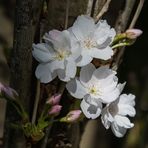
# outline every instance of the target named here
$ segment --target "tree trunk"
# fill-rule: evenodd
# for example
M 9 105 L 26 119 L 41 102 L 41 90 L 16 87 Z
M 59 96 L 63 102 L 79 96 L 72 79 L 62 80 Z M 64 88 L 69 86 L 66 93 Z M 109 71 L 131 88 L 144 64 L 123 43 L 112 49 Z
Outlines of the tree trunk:
M 31 95 L 32 89 L 32 78 L 32 45 L 34 37 L 35 28 L 39 20 L 40 13 L 43 0 L 16 0 L 15 22 L 14 27 L 14 38 L 12 54 L 11 59 L 11 78 L 10 83 L 11 87 L 15 89 L 18 92 L 20 100 L 24 106 L 25 110 L 30 114 L 31 106 L 30 106 L 32 99 L 31 100 L 32 93 Z M 24 136 L 21 130 L 13 129 L 9 130 L 9 124 L 14 121 L 15 121 L 20 118 L 18 116 L 17 118 L 17 113 L 13 111 L 12 110 L 10 106 L 8 106 L 7 109 L 6 134 L 5 140 L 5 148 L 26 148 L 26 141 Z

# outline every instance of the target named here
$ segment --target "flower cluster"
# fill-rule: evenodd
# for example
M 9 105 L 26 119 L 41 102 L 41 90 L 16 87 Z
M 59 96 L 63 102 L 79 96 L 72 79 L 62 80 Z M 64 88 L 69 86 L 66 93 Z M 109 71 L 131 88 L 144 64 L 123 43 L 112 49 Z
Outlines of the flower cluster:
M 84 115 L 88 118 L 95 119 L 101 115 L 102 122 L 106 129 L 111 128 L 114 134 L 118 137 L 122 137 L 125 133 L 127 129 L 133 127 L 134 124 L 126 117 L 127 115 L 132 117 L 135 116 L 135 111 L 134 107 L 135 103 L 135 96 L 131 94 L 127 95 L 121 93 L 124 87 L 125 83 L 122 84 L 118 83 L 118 79 L 115 71 L 106 66 L 102 66 L 96 69 L 96 68 L 91 62 L 94 58 L 102 60 L 108 60 L 112 57 L 114 53 L 111 44 L 112 44 L 116 34 L 115 30 L 109 26 L 105 20 L 101 20 L 96 23 L 93 18 L 83 15 L 82 15 L 77 18 L 72 27 L 71 27 L 64 31 L 52 30 L 45 34 L 43 38 L 45 42 L 37 44 L 33 44 L 33 55 L 39 63 L 35 73 L 37 78 L 43 83 L 48 83 L 58 76 L 59 79 L 67 83 L 66 87 L 69 93 L 74 97 L 82 100 L 80 106 Z M 135 34 L 131 33 L 129 29 L 124 36 L 125 37 L 135 38 Z M 68 118 L 72 121 L 80 116 L 81 112 L 79 109 L 78 114 L 74 112 L 74 118 Z M 77 67 L 81 67 L 79 76 L 76 76 L 77 72 Z M 48 101 L 54 104 L 56 101 L 56 98 Z M 73 112 L 68 114 L 68 117 L 73 115 Z M 63 117 L 63 121 L 68 119 Z M 118 41 L 116 38 L 116 42 Z M 59 102 L 58 98 L 57 102 Z
M 77 19 L 71 28 L 68 29 L 63 31 L 53 30 L 48 33 L 45 34 L 43 38 L 45 42 L 46 43 L 33 44 L 33 55 L 40 64 L 38 66 L 35 73 L 37 78 L 43 83 L 47 83 L 51 81 L 58 75 L 59 79 L 66 82 L 75 77 L 76 73 L 76 68 L 77 66 L 81 67 L 86 65 L 90 63 L 94 57 L 95 58 L 106 60 L 110 59 L 113 54 L 113 50 L 111 49 L 110 44 L 116 34 L 114 29 L 109 26 L 106 21 L 99 21 L 96 25 L 92 18 L 87 16 L 82 15 L 77 18 Z
M 101 67 L 97 69 L 96 69 L 94 65 L 90 63 L 82 68 L 80 72 L 80 76 L 74 79 L 67 83 L 67 88 L 71 95 L 74 97 L 82 100 L 80 105 L 83 112 L 87 118 L 95 119 L 101 115 L 101 118 L 102 122 L 106 129 L 107 129 L 111 126 L 112 130 L 117 137 L 122 137 L 125 133 L 126 129 L 129 128 L 133 127 L 133 123 L 130 123 L 129 119 L 124 116 L 128 115 L 134 117 L 135 115 L 135 111 L 134 107 L 135 103 L 134 98 L 135 100 L 135 96 L 131 94 L 128 95 L 124 94 L 120 95 L 124 87 L 125 83 L 122 84 L 118 83 L 118 78 L 115 76 L 116 72 L 112 70 L 107 67 Z M 103 108 L 103 104 L 106 104 L 105 108 Z

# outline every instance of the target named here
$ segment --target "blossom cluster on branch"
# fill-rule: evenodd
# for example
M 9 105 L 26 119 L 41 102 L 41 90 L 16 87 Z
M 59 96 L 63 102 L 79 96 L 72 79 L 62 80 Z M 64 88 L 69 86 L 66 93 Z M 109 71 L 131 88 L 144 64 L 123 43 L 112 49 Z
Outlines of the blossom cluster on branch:
M 135 96 L 131 94 L 121 94 L 124 87 L 125 83 L 122 84 L 118 83 L 118 79 L 116 75 L 116 71 L 113 70 L 107 66 L 101 66 L 97 68 L 91 63 L 94 58 L 101 60 L 109 60 L 114 54 L 113 49 L 118 47 L 132 44 L 134 39 L 139 36 L 141 32 L 137 35 L 134 29 L 121 34 L 116 34 L 115 29 L 110 27 L 105 20 L 101 20 L 95 23 L 94 19 L 88 16 L 83 15 L 79 16 L 71 27 L 64 31 L 52 30 L 47 33 L 43 36 L 44 43 L 33 44 L 33 56 L 39 63 L 36 69 L 35 73 L 37 78 L 43 83 L 48 83 L 58 76 L 61 81 L 67 82 L 66 87 L 69 93 L 74 97 L 82 100 L 80 106 L 82 111 L 87 118 L 95 119 L 100 116 L 103 124 L 106 129 L 111 128 L 114 134 L 118 137 L 122 137 L 126 132 L 127 128 L 131 128 L 135 125 L 129 121 L 128 116 L 134 117 L 136 112 L 134 108 L 135 102 Z

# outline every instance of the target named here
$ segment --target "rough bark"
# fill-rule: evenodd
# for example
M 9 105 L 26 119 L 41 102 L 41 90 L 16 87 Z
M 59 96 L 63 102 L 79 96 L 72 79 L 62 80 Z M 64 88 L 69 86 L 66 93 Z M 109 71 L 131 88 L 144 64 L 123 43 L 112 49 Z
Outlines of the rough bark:
M 32 100 L 31 97 L 32 88 L 31 87 L 32 81 L 31 76 L 32 78 L 32 45 L 34 37 L 35 28 L 37 23 L 39 19 L 42 0 L 35 1 L 29 0 L 16 0 L 15 22 L 14 27 L 14 38 L 12 54 L 11 59 L 11 78 L 10 83 L 11 87 L 15 89 L 19 94 L 20 100 L 23 104 L 25 109 L 29 114 L 30 112 L 30 104 Z M 14 130 L 8 130 L 8 127 L 6 133 L 6 138 L 7 140 L 5 146 L 6 147 L 11 148 L 25 148 L 26 146 L 26 142 L 24 137 L 22 131 L 16 129 Z M 12 112 L 12 109 L 9 105 L 7 108 L 7 119 L 6 123 L 8 123 L 6 126 L 13 121 L 14 121 L 20 118 L 18 118 L 16 112 Z

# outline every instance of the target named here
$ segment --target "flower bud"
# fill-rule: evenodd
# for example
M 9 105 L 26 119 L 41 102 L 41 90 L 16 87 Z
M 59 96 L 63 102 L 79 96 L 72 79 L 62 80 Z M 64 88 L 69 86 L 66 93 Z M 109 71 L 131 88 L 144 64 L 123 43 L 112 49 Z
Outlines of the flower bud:
M 2 95 L 2 94 L 13 99 L 15 99 L 16 96 L 18 96 L 18 93 L 13 89 L 9 87 L 4 85 L 1 83 L 0 84 L 0 95 Z
M 52 105 L 54 105 L 59 104 L 59 103 L 61 99 L 61 94 L 56 94 L 54 95 L 50 98 L 48 99 L 46 103 Z
M 63 117 L 61 120 L 61 122 L 74 122 L 78 120 L 82 112 L 80 111 L 82 110 L 73 110 L 69 112 L 66 116 L 67 117 Z
M 126 29 L 126 34 L 127 38 L 131 39 L 135 39 L 140 36 L 143 32 L 142 30 L 138 29 L 128 29 L 127 31 Z
M 62 106 L 60 105 L 55 105 L 53 106 L 52 106 L 48 113 L 50 114 L 48 115 L 52 115 L 57 116 L 60 112 L 62 108 Z

